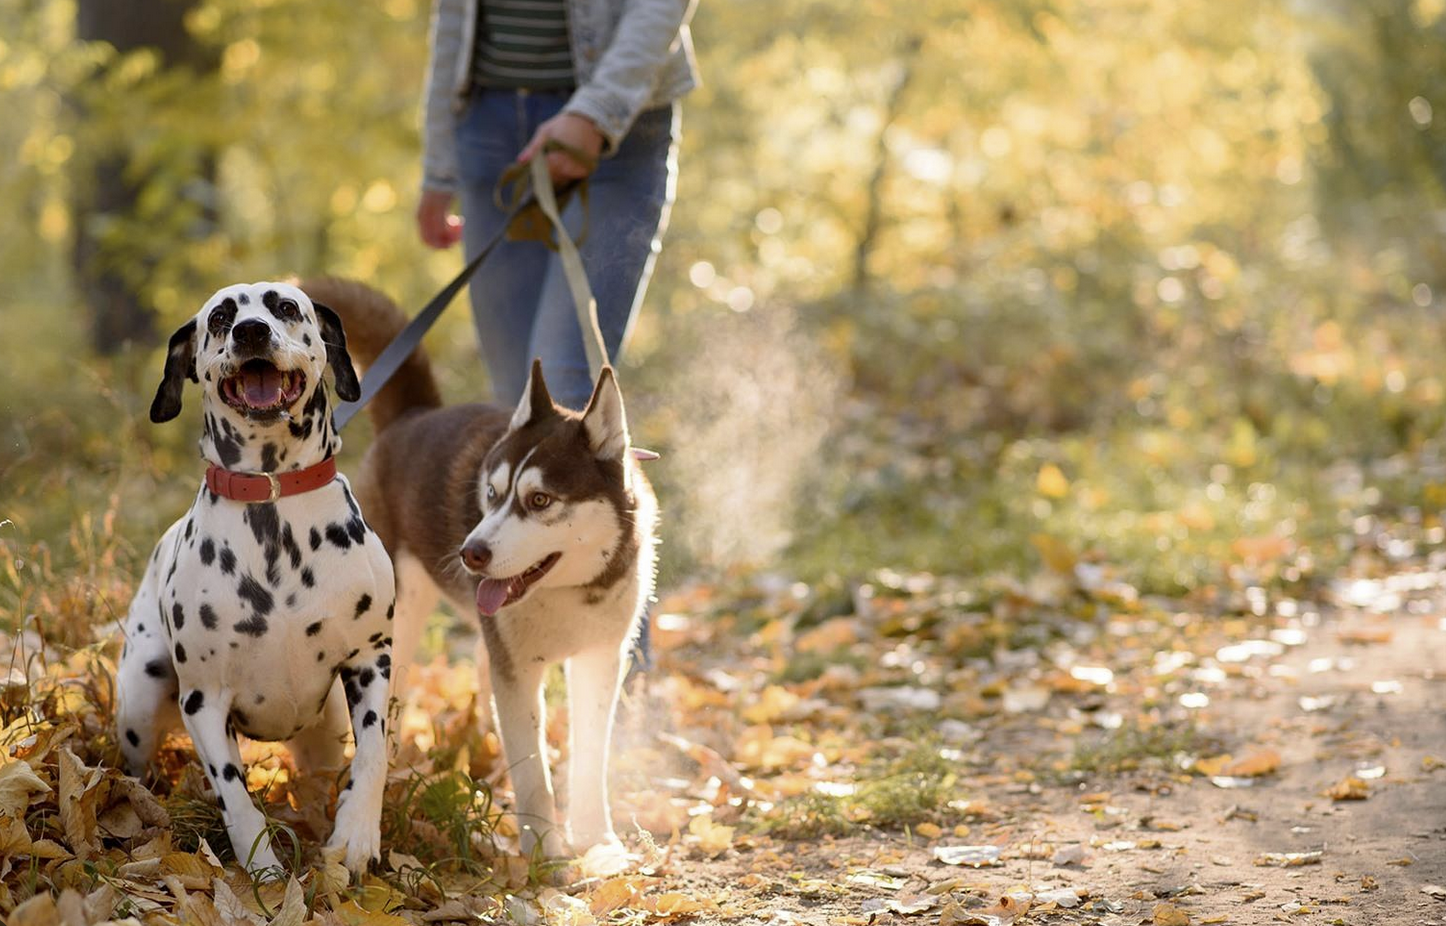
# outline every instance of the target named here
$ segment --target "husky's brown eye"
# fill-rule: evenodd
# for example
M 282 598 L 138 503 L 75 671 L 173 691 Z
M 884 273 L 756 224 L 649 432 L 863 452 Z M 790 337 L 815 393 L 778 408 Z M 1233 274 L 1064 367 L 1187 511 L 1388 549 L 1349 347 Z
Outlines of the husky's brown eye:
M 552 503 L 552 497 L 542 492 L 534 492 L 529 497 L 529 506 L 534 509 L 539 510 L 546 508 Z

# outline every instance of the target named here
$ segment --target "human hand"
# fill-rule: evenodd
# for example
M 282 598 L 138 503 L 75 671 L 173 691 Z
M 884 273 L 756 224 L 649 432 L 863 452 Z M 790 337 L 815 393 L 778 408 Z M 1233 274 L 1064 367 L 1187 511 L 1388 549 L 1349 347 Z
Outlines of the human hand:
M 451 211 L 454 195 L 446 191 L 424 190 L 416 212 L 419 234 L 423 242 L 432 248 L 445 249 L 455 244 L 461 239 L 463 231 L 463 219 Z
M 574 113 L 562 113 L 540 124 L 533 137 L 516 159 L 518 163 L 526 164 L 541 151 L 548 141 L 554 140 L 577 149 L 590 158 L 592 163 L 584 163 L 563 151 L 553 151 L 546 154 L 548 170 L 554 186 L 585 178 L 595 169 L 604 141 L 603 135 L 594 123 L 585 117 Z

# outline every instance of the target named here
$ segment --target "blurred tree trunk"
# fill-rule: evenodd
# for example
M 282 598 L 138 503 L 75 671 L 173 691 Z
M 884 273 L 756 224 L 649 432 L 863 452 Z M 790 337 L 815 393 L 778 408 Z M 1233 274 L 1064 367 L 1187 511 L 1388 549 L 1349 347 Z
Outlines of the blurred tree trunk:
M 77 230 L 72 257 L 77 287 L 91 314 L 91 338 L 94 348 L 103 355 L 117 352 L 128 341 L 151 341 L 155 333 L 155 317 L 137 285 L 148 276 L 147 267 L 123 266 L 106 251 L 105 240 L 106 219 L 131 214 L 146 178 L 129 175 L 130 152 L 124 145 L 110 150 L 84 150 L 85 131 L 78 132 L 85 156 L 75 160 L 72 201 Z M 195 42 L 184 25 L 187 14 L 198 5 L 198 0 L 77 0 L 76 36 L 79 41 L 109 43 L 122 55 L 147 47 L 158 51 L 163 68 L 185 66 L 199 74 L 216 69 L 215 54 Z M 83 101 L 76 100 L 82 124 L 89 114 Z M 213 162 L 208 161 L 207 172 L 214 175 Z
M 884 218 L 883 191 L 890 159 L 887 142 L 888 133 L 902 115 L 906 93 L 915 75 L 917 57 L 922 46 L 922 39 L 911 37 L 904 42 L 903 52 L 899 59 L 897 76 L 885 104 L 884 116 L 876 141 L 874 166 L 867 189 L 867 203 L 863 226 L 855 250 L 852 287 L 855 292 L 861 292 L 869 286 L 868 262 L 882 228 Z

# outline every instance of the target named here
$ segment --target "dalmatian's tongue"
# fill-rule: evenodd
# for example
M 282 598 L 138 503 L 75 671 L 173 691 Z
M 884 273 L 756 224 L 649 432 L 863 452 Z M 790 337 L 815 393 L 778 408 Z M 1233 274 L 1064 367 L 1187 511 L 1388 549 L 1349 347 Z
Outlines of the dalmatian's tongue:
M 506 602 L 510 589 L 510 580 L 486 578 L 482 580 L 478 586 L 476 596 L 476 601 L 479 612 L 487 616 L 494 616 Z
M 285 375 L 274 367 L 268 365 L 261 367 L 249 366 L 243 369 L 241 376 L 242 395 L 247 404 L 255 408 L 265 408 L 275 405 L 280 401 L 285 383 Z

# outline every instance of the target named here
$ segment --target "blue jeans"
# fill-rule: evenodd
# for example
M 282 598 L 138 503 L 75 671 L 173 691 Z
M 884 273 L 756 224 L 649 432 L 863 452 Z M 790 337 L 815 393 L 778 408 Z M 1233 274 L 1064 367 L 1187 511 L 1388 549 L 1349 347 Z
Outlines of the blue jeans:
M 642 113 L 615 153 L 603 159 L 589 181 L 585 222 L 579 197 L 572 198 L 562 216 L 573 238 L 586 231 L 578 248 L 597 303 L 599 324 L 610 360 L 616 361 L 651 277 L 676 187 L 679 108 L 676 104 Z M 540 243 L 505 241 L 479 269 L 470 286 L 476 329 L 497 402 L 511 406 L 521 398 L 533 356 L 541 358 L 549 392 L 559 404 L 579 410 L 587 404 L 593 385 L 573 304 L 557 255 Z M 492 199 L 498 178 L 532 137 L 539 124 L 557 114 L 569 98 L 569 92 L 481 89 L 474 92 L 457 130 L 465 245 L 469 259 L 496 233 L 505 216 Z

